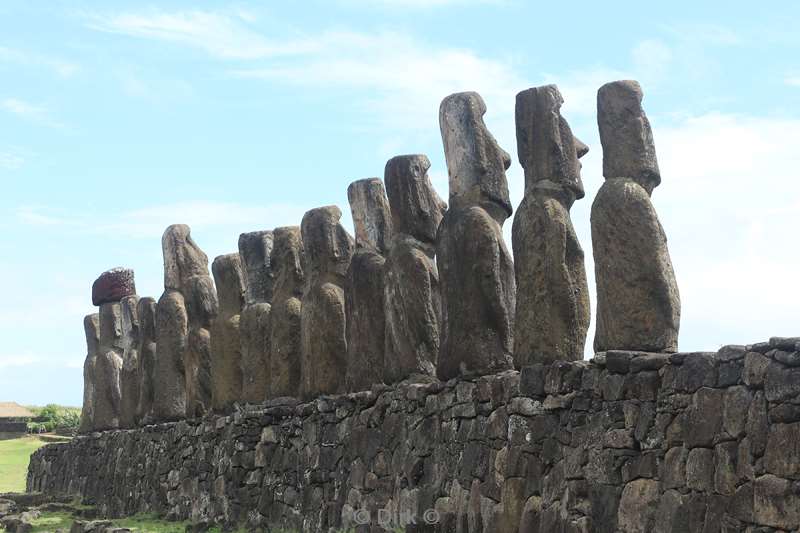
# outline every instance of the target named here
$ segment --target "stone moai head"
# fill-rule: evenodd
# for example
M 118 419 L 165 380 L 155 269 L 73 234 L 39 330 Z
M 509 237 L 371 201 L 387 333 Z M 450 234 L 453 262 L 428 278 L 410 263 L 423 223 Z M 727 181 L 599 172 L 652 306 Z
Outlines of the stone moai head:
M 661 181 L 651 127 L 648 119 L 642 107 L 643 92 L 638 82 L 629 80 L 607 83 L 598 90 L 597 100 L 598 110 L 598 123 L 603 153 L 603 174 L 606 179 L 617 178 L 632 178 L 650 193 Z
M 92 300 L 94 306 L 100 306 L 105 303 L 119 302 L 122 298 L 132 295 L 136 293 L 134 274 L 133 270 L 122 267 L 116 267 L 101 274 L 94 282 L 92 286 Z
M 189 278 L 186 283 L 185 299 L 187 315 L 189 320 L 190 328 L 198 327 L 209 328 L 213 319 L 218 315 L 219 304 L 216 290 L 212 278 L 207 275 L 200 275 Z
M 151 297 L 144 297 L 139 300 L 137 307 L 137 312 L 139 320 L 140 334 L 140 338 L 144 341 L 149 342 L 155 340 L 156 333 L 155 328 L 157 303 L 155 299 Z
M 512 212 L 505 172 L 509 167 L 511 162 L 510 155 L 501 148 L 484 123 L 483 116 L 486 111 L 485 103 L 479 94 L 474 92 L 455 93 L 445 98 L 440 105 L 439 120 L 449 177 L 450 205 L 456 207 L 479 205 L 489 208 L 494 204 L 502 209 L 489 209 L 493 217 L 501 219 L 497 222 L 503 222 Z
M 124 332 L 123 327 L 122 308 L 120 302 L 110 302 L 101 305 L 99 309 L 99 340 L 102 352 L 113 349 L 124 350 L 123 336 Z
M 348 199 L 350 204 L 352 217 L 354 223 L 356 246 L 373 248 L 382 255 L 387 251 L 392 232 L 392 224 L 390 210 L 383 184 L 379 178 L 369 178 L 352 182 L 348 188 Z
M 305 272 L 308 280 L 314 283 L 328 274 L 345 277 L 353 252 L 354 246 L 353 239 L 340 224 L 341 212 L 337 206 L 327 206 L 309 210 L 303 217 L 301 225 L 301 231 L 306 260 Z
M 190 278 L 194 276 L 208 276 L 208 257 L 191 238 L 189 225 L 177 224 L 168 227 L 165 231 L 162 238 L 162 246 L 164 265 L 164 279 L 165 289 L 184 291 Z
M 216 286 L 219 303 L 219 313 L 224 316 L 232 316 L 240 314 L 245 300 L 245 285 L 242 264 L 239 253 L 217 256 L 212 264 L 212 272 Z M 272 238 L 270 231 L 270 243 Z
M 398 155 L 386 163 L 384 178 L 395 231 L 410 235 L 422 242 L 434 243 L 440 222 L 448 205 L 440 198 L 431 184 L 427 172 L 431 165 L 427 155 Z
M 135 345 L 140 335 L 140 320 L 138 314 L 138 307 L 139 297 L 135 295 L 124 297 L 120 302 L 121 308 L 123 335 L 124 342 L 127 348 Z
M 97 355 L 99 351 L 100 336 L 99 325 L 99 315 L 95 313 L 85 316 L 83 321 L 86 341 L 87 345 L 87 353 L 91 358 Z
M 238 242 L 239 253 L 241 260 L 241 266 L 244 270 L 245 276 L 244 282 L 246 289 L 246 303 L 250 304 L 262 302 L 271 302 L 274 283 L 274 274 L 271 262 L 271 255 L 273 247 L 273 232 L 265 230 L 240 234 Z
M 556 85 L 546 85 L 525 90 L 517 94 L 515 112 L 516 130 L 519 161 L 525 171 L 525 184 L 526 192 L 531 192 L 541 182 L 549 181 L 571 194 L 572 199 L 584 198 L 585 193 L 580 174 L 581 166 L 579 159 L 588 152 L 588 147 L 574 136 L 569 125 L 559 111 L 564 101 Z
M 271 262 L 275 269 L 275 287 L 280 288 L 284 297 L 301 296 L 305 279 L 304 272 L 305 255 L 300 226 L 277 227 L 274 231 L 274 245 L 272 252 Z

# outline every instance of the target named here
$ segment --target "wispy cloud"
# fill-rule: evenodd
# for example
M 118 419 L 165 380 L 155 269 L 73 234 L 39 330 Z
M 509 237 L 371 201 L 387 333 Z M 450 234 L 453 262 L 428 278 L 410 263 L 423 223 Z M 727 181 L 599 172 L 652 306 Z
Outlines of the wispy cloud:
M 20 65 L 36 67 L 43 67 L 53 72 L 62 78 L 69 78 L 76 74 L 81 68 L 75 63 L 52 57 L 36 53 L 5 47 L 0 47 L 0 63 L 12 63 Z
M 796 87 L 800 87 L 800 76 L 790 76 L 785 79 L 785 83 L 790 86 Z
M 89 18 L 89 26 L 97 30 L 136 37 L 162 40 L 186 45 L 200 49 L 216 57 L 223 59 L 250 60 L 309 52 L 316 46 L 313 41 L 268 39 L 250 28 L 247 23 L 253 20 L 252 16 L 245 12 L 237 11 L 231 14 L 201 11 L 162 12 L 153 10 L 147 13 L 126 13 L 107 15 L 94 15 Z
M 108 217 L 98 217 L 97 214 L 87 215 L 68 211 L 51 209 L 44 206 L 19 206 L 14 213 L 18 222 L 30 226 L 55 228 L 59 227 L 88 234 L 113 235 L 120 238 L 149 239 L 160 236 L 168 225 L 178 223 L 189 224 L 195 231 L 210 228 L 221 229 L 234 227 L 257 228 L 298 224 L 305 211 L 304 207 L 287 204 L 270 204 L 258 206 L 208 201 L 191 201 L 177 203 L 156 205 L 140 209 L 118 212 Z M 99 218 L 108 222 L 98 223 Z
M 8 112 L 30 121 L 40 124 L 59 128 L 64 125 L 56 121 L 51 118 L 49 111 L 45 106 L 38 105 L 16 98 L 5 98 L 0 103 L 0 110 Z
M 426 9 L 444 7 L 454 5 L 472 5 L 491 4 L 495 5 L 507 3 L 507 0 L 340 0 L 340 4 L 351 5 L 362 7 L 373 8 L 377 7 Z
M 0 354 L 0 368 L 17 367 L 31 366 L 39 363 L 44 360 L 42 357 L 30 354 L 19 355 L 15 354 Z
M 0 149 L 0 169 L 11 170 L 16 170 L 22 167 L 25 162 L 25 157 L 22 152 L 16 149 Z

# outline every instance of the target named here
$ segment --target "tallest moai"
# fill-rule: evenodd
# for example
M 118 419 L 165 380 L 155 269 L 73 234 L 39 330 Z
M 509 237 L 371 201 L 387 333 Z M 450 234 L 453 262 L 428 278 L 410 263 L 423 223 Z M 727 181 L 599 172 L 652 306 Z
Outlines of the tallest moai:
M 606 180 L 592 205 L 591 220 L 597 289 L 597 325 L 594 346 L 596 352 L 614 349 L 673 352 L 677 351 L 680 316 L 680 298 L 667 246 L 667 239 L 650 198 L 654 189 L 661 181 L 650 124 L 641 105 L 643 93 L 636 81 L 617 81 L 602 86 L 598 92 L 598 122 L 603 152 L 603 173 Z
M 441 102 L 439 119 L 449 177 L 449 207 L 441 223 L 437 238 L 437 263 L 440 275 L 443 318 L 437 373 L 440 379 L 446 380 L 460 375 L 483 374 L 504 370 L 512 367 L 513 332 L 515 301 L 515 277 L 513 263 L 503 239 L 502 225 L 512 213 L 505 172 L 510 165 L 510 156 L 498 144 L 482 120 L 487 108 L 480 95 L 472 92 L 449 95 Z

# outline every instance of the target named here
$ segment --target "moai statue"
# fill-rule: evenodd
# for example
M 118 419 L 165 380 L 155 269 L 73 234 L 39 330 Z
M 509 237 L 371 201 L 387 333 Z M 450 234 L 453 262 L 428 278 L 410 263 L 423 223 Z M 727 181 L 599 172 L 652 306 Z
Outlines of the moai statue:
M 83 404 L 79 429 L 79 433 L 86 433 L 91 432 L 94 426 L 93 413 L 94 394 L 95 384 L 95 367 L 97 358 L 99 351 L 99 314 L 87 315 L 84 319 L 84 326 L 87 348 L 87 355 L 85 360 L 83 369 L 84 383 Z
M 140 324 L 138 316 L 138 296 L 132 295 L 121 299 L 122 323 L 123 365 L 120 376 L 120 383 L 122 399 L 120 424 L 120 428 L 134 428 L 138 423 L 137 411 L 139 400 L 140 377 L 139 370 L 139 356 L 138 345 L 140 341 Z
M 244 278 L 239 253 L 218 256 L 211 265 L 219 300 L 219 313 L 212 324 L 211 337 L 212 406 L 215 412 L 229 412 L 235 403 L 241 400 L 242 386 L 241 347 L 240 342 L 240 315 L 244 302 Z
M 122 412 L 122 396 L 120 379 L 126 343 L 124 335 L 123 307 L 120 301 L 126 297 L 135 295 L 134 275 L 131 269 L 116 268 L 103 273 L 92 286 L 93 303 L 99 306 L 99 349 L 95 364 L 95 378 L 93 402 L 93 429 L 98 430 L 116 429 L 120 427 Z
M 525 171 L 525 195 L 514 217 L 512 236 L 517 286 L 514 345 L 514 360 L 517 368 L 535 363 L 582 360 L 590 319 L 590 304 L 583 252 L 571 220 L 569 211 L 575 200 L 583 198 L 585 194 L 580 174 L 581 166 L 579 159 L 588 152 L 588 147 L 574 137 L 568 123 L 559 112 L 564 99 L 554 84 L 521 91 L 516 98 L 516 127 L 519 160 Z
M 302 299 L 301 318 L 302 386 L 302 397 L 313 398 L 323 394 L 334 394 L 344 392 L 347 355 L 345 304 L 343 288 L 346 274 L 354 248 L 353 239 L 340 224 L 341 212 L 335 205 L 309 210 L 302 219 L 301 229 L 306 257 L 305 271 L 308 283 Z
M 660 352 L 677 352 L 680 317 L 680 297 L 667 246 L 667 239 L 650 198 L 653 190 L 661 181 L 650 124 L 641 105 L 643 94 L 637 81 L 617 81 L 605 85 L 598 90 L 598 122 L 603 152 L 603 173 L 606 180 L 595 198 L 591 213 L 592 236 L 597 288 L 597 321 L 594 348 L 597 352 L 615 349 Z
M 137 308 L 140 329 L 139 340 L 137 345 L 139 369 L 139 389 L 137 411 L 137 419 L 140 426 L 152 423 L 153 417 L 154 388 L 156 361 L 156 300 L 150 297 L 146 297 L 139 300 Z
M 356 248 L 347 271 L 344 290 L 345 296 L 347 340 L 348 353 L 345 386 L 348 391 L 367 391 L 374 384 L 383 382 L 385 341 L 384 280 L 384 270 L 385 258 L 392 231 L 390 211 L 383 184 L 377 177 L 353 182 L 348 188 L 348 197 L 355 229 L 355 242 Z
M 440 277 L 443 314 L 440 351 L 437 366 L 438 378 L 445 380 L 461 375 L 487 374 L 511 368 L 512 362 L 515 292 L 514 265 L 503 240 L 502 224 L 512 214 L 505 171 L 510 165 L 510 156 L 501 149 L 483 122 L 486 107 L 480 95 L 472 92 L 449 95 L 441 102 L 439 119 L 449 177 L 449 207 L 441 223 L 437 239 L 437 261 Z
M 216 292 L 209 274 L 207 257 L 191 238 L 189 226 L 184 225 L 172 225 L 167 228 L 162 239 L 162 247 L 164 258 L 165 291 L 157 305 L 156 336 L 157 349 L 154 411 L 156 420 L 160 421 L 199 416 L 211 408 L 211 375 L 210 326 L 219 309 Z
M 425 155 L 405 155 L 392 158 L 386 163 L 384 179 L 391 211 L 394 231 L 386 260 L 385 305 L 385 349 L 384 382 L 394 383 L 414 375 L 435 376 L 440 344 L 441 302 L 439 290 L 439 276 L 435 261 L 436 234 L 447 206 L 433 188 L 427 174 L 431 164 Z
M 178 290 L 167 289 L 159 299 L 156 312 L 156 351 L 153 390 L 152 422 L 175 421 L 186 417 L 186 371 L 184 364 L 188 341 L 188 319 L 185 300 L 182 294 Z
M 305 282 L 304 271 L 305 256 L 300 227 L 279 227 L 274 230 L 274 245 L 270 259 L 274 270 L 274 289 L 272 300 L 269 340 L 270 339 L 268 381 L 268 392 L 270 397 L 299 397 L 301 385 L 301 302 Z
M 250 403 L 262 403 L 268 395 L 270 355 L 270 321 L 274 279 L 271 255 L 273 248 L 273 232 L 265 230 L 241 234 L 238 242 L 240 261 L 245 274 L 245 305 L 240 314 L 240 361 L 242 380 L 241 400 Z

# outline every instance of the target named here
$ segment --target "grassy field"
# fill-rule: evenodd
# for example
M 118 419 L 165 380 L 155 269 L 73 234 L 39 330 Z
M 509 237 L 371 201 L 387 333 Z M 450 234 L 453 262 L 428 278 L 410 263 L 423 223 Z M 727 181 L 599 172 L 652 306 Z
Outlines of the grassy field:
M 25 492 L 27 471 L 30 455 L 36 450 L 46 443 L 39 438 L 32 436 L 26 436 L 16 439 L 4 440 L 0 440 L 0 493 L 5 492 Z

